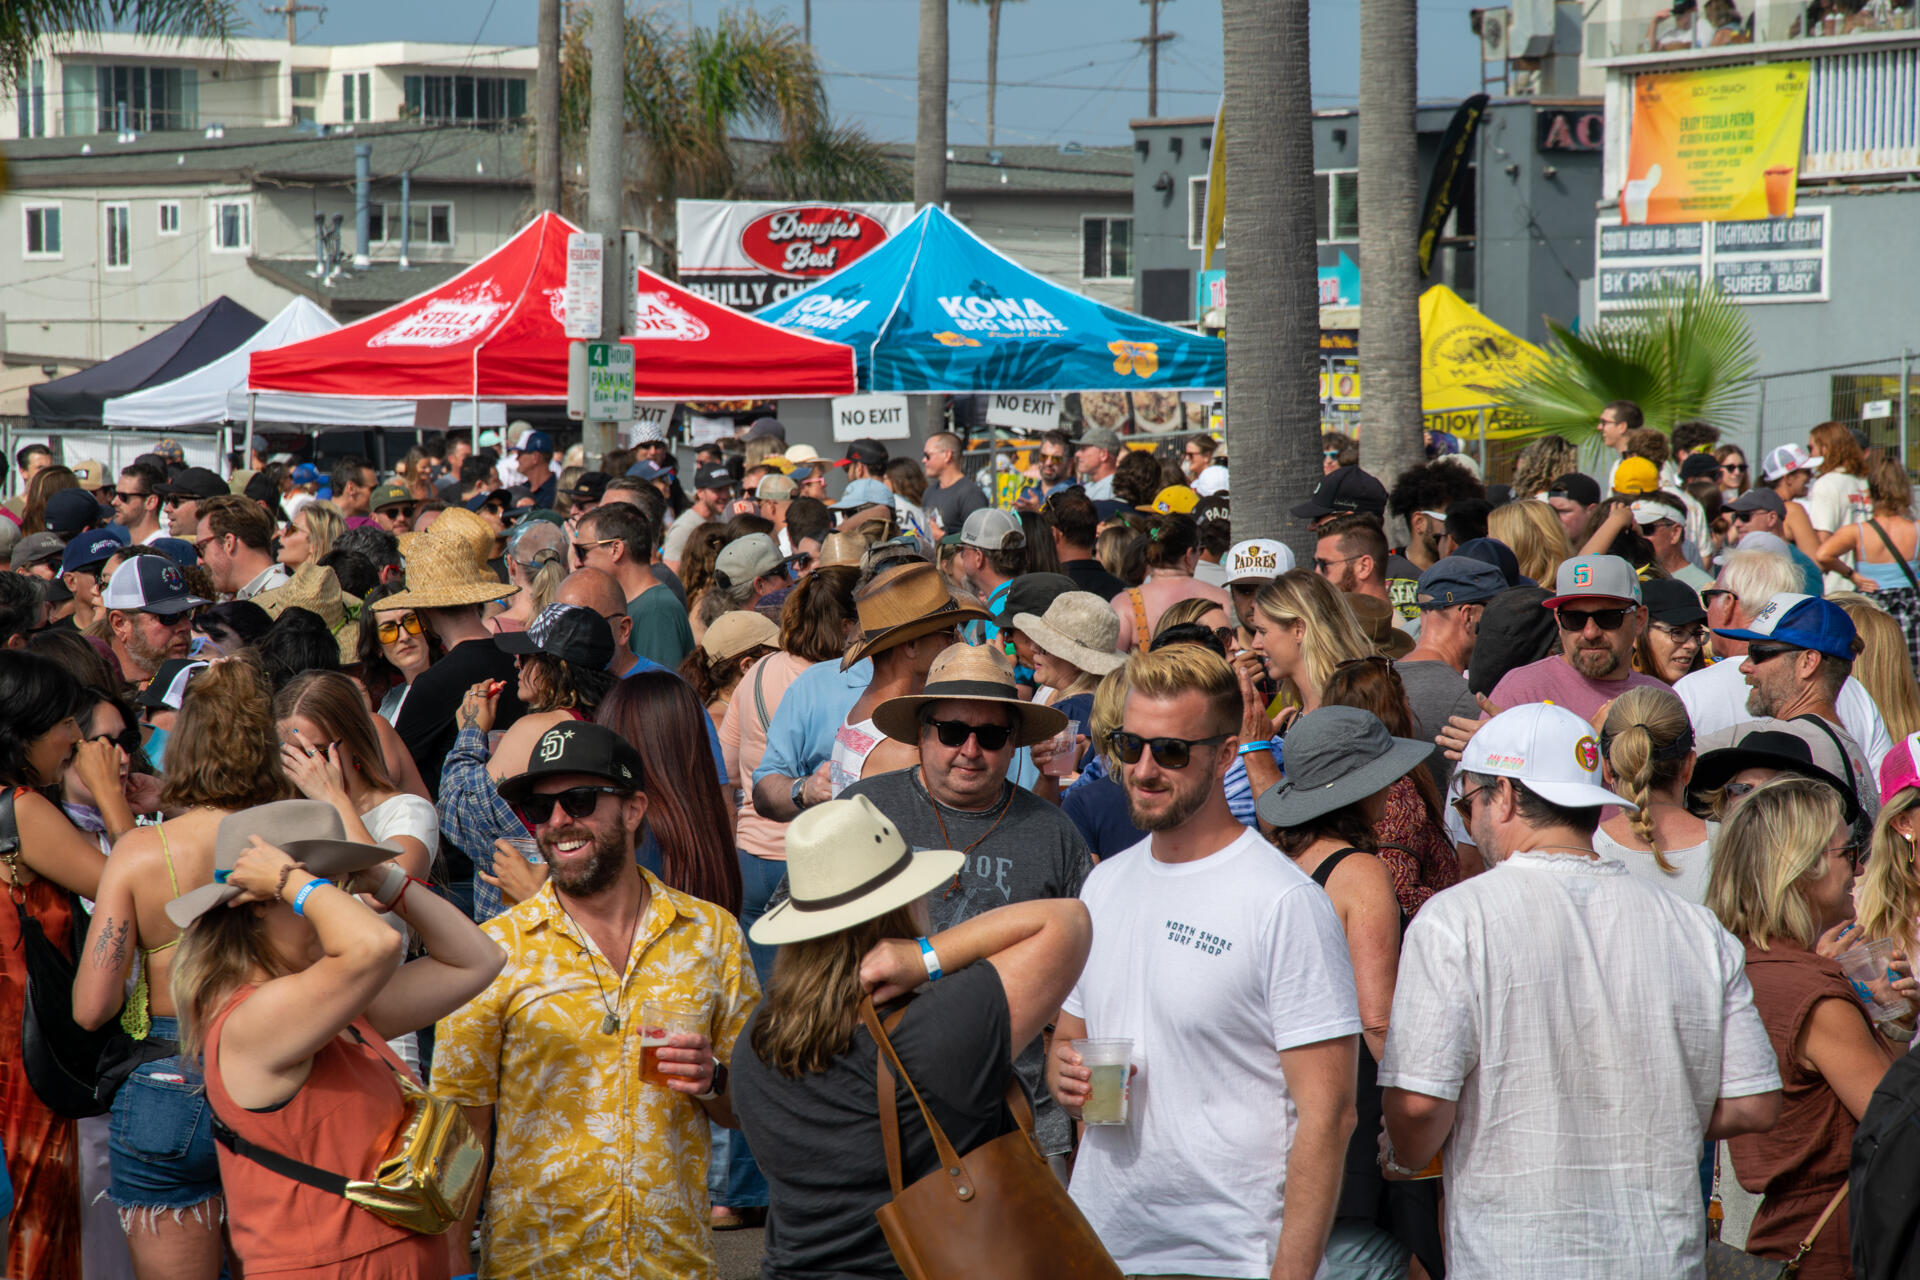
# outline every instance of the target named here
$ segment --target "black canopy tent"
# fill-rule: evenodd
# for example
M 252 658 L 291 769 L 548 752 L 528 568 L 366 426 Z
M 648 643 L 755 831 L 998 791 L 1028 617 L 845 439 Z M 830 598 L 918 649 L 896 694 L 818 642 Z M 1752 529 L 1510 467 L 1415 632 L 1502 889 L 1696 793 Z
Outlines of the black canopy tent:
M 223 295 L 181 322 L 104 362 L 71 375 L 34 386 L 29 391 L 28 415 L 42 431 L 61 427 L 100 428 L 105 401 L 182 376 L 230 352 L 253 336 L 265 323 L 260 317 Z

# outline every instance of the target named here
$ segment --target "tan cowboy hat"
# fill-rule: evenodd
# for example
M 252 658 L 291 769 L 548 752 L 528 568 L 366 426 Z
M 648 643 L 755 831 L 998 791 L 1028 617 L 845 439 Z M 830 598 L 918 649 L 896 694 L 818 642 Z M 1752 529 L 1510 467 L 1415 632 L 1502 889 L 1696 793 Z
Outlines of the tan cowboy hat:
M 1067 591 L 1055 598 L 1042 616 L 1024 612 L 1013 614 L 1009 626 L 1026 634 L 1034 644 L 1049 654 L 1096 676 L 1104 676 L 1126 664 L 1127 656 L 1118 652 L 1119 618 L 1111 604 L 1091 592 Z
M 855 600 L 863 636 L 849 649 L 841 664 L 843 671 L 879 651 L 964 622 L 989 618 L 984 610 L 957 602 L 937 568 L 926 561 L 913 561 L 880 574 L 856 593 Z
M 213 882 L 194 888 L 166 903 L 163 910 L 173 923 L 183 930 L 208 911 L 241 895 L 241 887 L 226 882 L 226 874 L 232 870 L 254 834 L 288 854 L 311 874 L 326 881 L 380 865 L 401 852 L 397 844 L 364 844 L 348 840 L 338 811 L 329 802 L 300 799 L 268 803 L 228 815 L 217 824 Z
M 933 661 L 922 694 L 896 697 L 880 704 L 873 712 L 874 723 L 886 736 L 905 743 L 918 744 L 921 725 L 918 718 L 921 707 L 940 701 L 961 700 L 1009 706 L 1017 715 L 1017 729 L 1012 745 L 1021 747 L 1050 738 L 1066 726 L 1069 717 L 1053 707 L 1031 703 L 1019 698 L 1013 672 L 1006 656 L 990 646 L 974 646 L 961 643 L 948 647 Z
M 786 827 L 785 848 L 790 896 L 767 911 L 749 930 L 753 943 L 779 945 L 829 936 L 915 902 L 959 873 L 965 856 L 957 850 L 911 850 L 896 828 L 867 797 L 862 796 L 829 801 L 806 809 Z
M 300 566 L 286 583 L 257 594 L 252 600 L 276 619 L 288 608 L 299 607 L 316 613 L 328 626 L 338 642 L 341 661 L 346 664 L 358 662 L 360 598 L 344 592 L 333 569 L 308 561 Z
M 492 552 L 493 532 L 480 517 L 458 509 L 447 509 L 425 532 L 415 536 L 405 549 L 408 589 L 379 601 L 381 610 L 447 608 L 481 604 L 515 595 L 520 587 L 500 582 L 486 563 Z M 484 550 L 475 534 L 474 524 L 485 537 Z M 454 517 L 466 515 L 472 524 Z
M 402 557 L 411 557 L 413 548 L 420 540 L 430 535 L 437 539 L 455 539 L 465 542 L 478 562 L 484 564 L 493 558 L 497 538 L 502 537 L 481 516 L 463 507 L 450 507 L 441 511 L 426 531 L 397 535 Z
M 1362 631 L 1378 653 L 1392 660 L 1398 660 L 1413 650 L 1416 641 L 1409 634 L 1393 625 L 1395 610 L 1391 604 L 1376 597 L 1348 593 L 1345 597 Z
M 869 539 L 861 534 L 837 531 L 827 535 L 822 541 L 818 559 L 818 567 L 859 567 Z

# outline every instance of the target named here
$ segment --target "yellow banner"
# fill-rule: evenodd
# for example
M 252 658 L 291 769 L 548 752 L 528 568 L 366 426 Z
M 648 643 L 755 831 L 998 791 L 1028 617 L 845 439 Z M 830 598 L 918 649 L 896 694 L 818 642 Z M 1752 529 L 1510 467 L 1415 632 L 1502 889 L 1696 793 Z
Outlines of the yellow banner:
M 1225 98 L 1223 92 L 1217 112 L 1209 163 L 1207 193 L 1203 217 L 1203 270 L 1212 270 L 1215 251 L 1223 239 L 1226 186 L 1226 161 Z
M 1434 285 L 1420 297 L 1422 408 L 1428 414 L 1484 406 L 1493 399 L 1487 388 L 1505 384 L 1530 368 L 1541 356 L 1539 349 L 1493 322 L 1444 285 Z
M 1793 215 L 1810 64 L 1798 62 L 1714 68 L 1635 77 L 1627 181 L 1620 195 L 1622 223 L 1643 224 L 1752 220 Z

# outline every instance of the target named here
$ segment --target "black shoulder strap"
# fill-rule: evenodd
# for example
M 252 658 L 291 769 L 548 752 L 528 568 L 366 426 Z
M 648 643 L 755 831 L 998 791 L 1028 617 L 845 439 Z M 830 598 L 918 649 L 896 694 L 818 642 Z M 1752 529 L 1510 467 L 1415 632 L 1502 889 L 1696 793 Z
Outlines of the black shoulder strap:
M 15 806 L 15 788 L 8 786 L 0 786 L 0 856 L 11 855 L 17 851 L 19 844 L 19 836 Z
M 238 1156 L 252 1161 L 284 1177 L 343 1198 L 346 1194 L 348 1179 L 343 1175 L 331 1173 L 295 1160 L 246 1140 L 233 1131 L 216 1113 L 212 1117 L 212 1128 L 216 1141 Z
M 1920 590 L 1920 577 L 1916 577 L 1915 571 L 1911 563 L 1903 557 L 1885 530 L 1876 519 L 1871 518 L 1866 522 L 1877 535 L 1886 548 L 1896 564 L 1901 568 L 1911 587 Z M 1920 544 L 1917 544 L 1917 552 L 1920 552 Z
M 1816 713 L 1805 713 L 1793 718 L 1797 721 L 1810 723 L 1821 730 L 1829 738 L 1840 757 L 1846 770 L 1848 783 L 1857 797 L 1860 793 L 1859 781 L 1854 772 L 1852 760 L 1845 746 L 1828 722 Z
M 1313 880 L 1324 889 L 1337 866 L 1348 857 L 1363 851 L 1348 846 L 1335 852 L 1322 861 L 1312 874 Z

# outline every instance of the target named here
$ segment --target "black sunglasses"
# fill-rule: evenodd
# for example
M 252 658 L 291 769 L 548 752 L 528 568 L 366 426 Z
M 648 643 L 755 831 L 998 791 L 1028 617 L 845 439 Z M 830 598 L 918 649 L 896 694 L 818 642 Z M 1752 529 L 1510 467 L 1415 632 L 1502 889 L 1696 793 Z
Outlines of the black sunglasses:
M 1748 646 L 1748 657 L 1756 664 L 1763 663 L 1785 654 L 1799 652 L 1796 646 L 1763 644 L 1755 643 Z
M 1124 764 L 1132 765 L 1140 760 L 1143 750 L 1150 749 L 1155 764 L 1162 768 L 1173 770 L 1183 769 L 1190 763 L 1192 747 L 1221 743 L 1230 735 L 1220 734 L 1198 739 L 1186 739 L 1171 737 L 1146 738 L 1123 730 L 1113 730 L 1107 736 L 1108 745 Z
M 959 748 L 971 737 L 977 738 L 980 748 L 988 752 L 998 751 L 1006 746 L 1013 731 L 1011 727 L 1003 725 L 977 725 L 962 721 L 950 720 L 933 720 L 926 723 L 935 730 L 941 745 L 950 748 Z
M 523 798 L 519 806 L 520 812 L 529 823 L 536 826 L 544 825 L 551 821 L 556 802 L 571 817 L 577 819 L 586 818 L 594 812 L 602 795 L 619 795 L 626 794 L 620 789 L 610 785 L 576 787 L 552 794 L 532 793 Z
M 1614 608 L 1595 610 L 1578 610 L 1566 608 L 1555 609 L 1556 620 L 1560 629 L 1569 632 L 1583 632 L 1590 620 L 1603 631 L 1613 631 L 1622 626 L 1630 610 L 1626 608 Z

